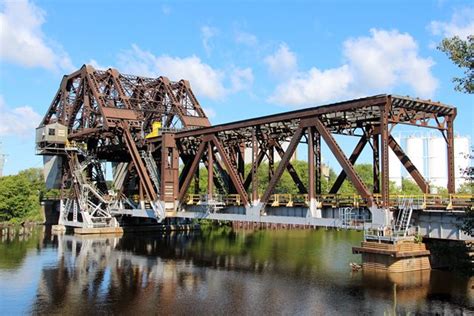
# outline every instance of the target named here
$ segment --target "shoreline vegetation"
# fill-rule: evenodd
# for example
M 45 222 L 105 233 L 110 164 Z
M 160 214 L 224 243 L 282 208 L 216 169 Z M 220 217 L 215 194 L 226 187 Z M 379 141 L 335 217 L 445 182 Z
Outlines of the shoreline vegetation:
M 30 223 L 43 223 L 41 211 L 41 201 L 45 199 L 57 197 L 60 191 L 56 189 L 47 190 L 44 180 L 43 172 L 41 168 L 30 168 L 19 172 L 19 174 L 0 177 L 0 227 L 7 225 L 24 225 Z M 402 188 L 397 187 L 394 182 L 390 182 L 390 194 L 398 194 L 416 195 L 422 193 L 416 184 L 412 181 L 408 179 L 402 179 Z M 275 193 L 284 193 L 295 194 L 299 191 L 286 170 L 275 189 Z M 372 171 L 372 164 L 356 164 L 355 168 L 359 175 L 369 188 L 373 186 Z M 258 181 L 259 191 L 264 191 L 268 184 L 268 164 L 262 163 L 258 170 Z M 329 169 L 328 175 L 322 177 L 321 185 L 323 193 L 327 193 L 338 176 L 333 169 Z M 292 163 L 301 179 L 303 183 L 308 183 L 307 162 L 303 161 L 294 161 Z M 207 187 L 207 169 L 203 167 L 199 171 L 200 176 L 199 183 L 200 190 L 203 194 Z M 354 187 L 350 182 L 345 180 L 338 193 L 347 194 L 352 194 L 356 192 Z M 473 183 L 466 182 L 459 188 L 458 193 L 465 194 L 473 194 Z M 447 190 L 444 188 L 437 188 L 438 194 L 447 195 Z M 251 167 L 249 163 L 245 168 L 248 173 Z

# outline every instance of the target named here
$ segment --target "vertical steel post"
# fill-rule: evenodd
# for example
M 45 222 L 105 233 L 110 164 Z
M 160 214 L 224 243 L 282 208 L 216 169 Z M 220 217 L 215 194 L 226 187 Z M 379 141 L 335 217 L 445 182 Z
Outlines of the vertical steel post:
M 245 178 L 245 152 L 246 146 L 244 142 L 242 142 L 238 147 L 236 150 L 237 152 L 237 160 L 238 172 L 242 180 L 246 179 Z
M 308 187 L 308 194 L 309 200 L 310 202 L 314 200 L 315 198 L 315 167 L 314 136 L 314 132 L 313 127 L 307 127 L 308 145 L 308 178 L 309 182 Z
M 316 161 L 316 186 L 315 190 L 318 195 L 322 193 L 321 181 L 323 174 L 322 169 L 321 148 L 321 135 L 319 132 L 315 132 L 313 138 L 314 136 L 314 143 L 315 147 L 312 149 L 315 151 Z M 314 127 L 313 129 L 312 127 L 313 131 L 314 133 Z
M 308 181 L 309 179 L 308 190 L 309 206 L 310 212 L 313 217 L 322 218 L 321 210 L 317 206 L 316 193 L 321 194 L 321 168 L 320 141 L 320 133 L 315 134 L 315 128 L 311 126 L 307 128 L 308 144 Z
M 200 170 L 199 172 L 199 167 L 198 165 L 194 179 L 194 194 L 199 194 L 200 192 L 200 185 L 199 181 L 200 175 L 199 176 Z
M 456 114 L 452 115 L 446 116 L 447 130 L 447 151 L 448 177 L 448 181 L 447 185 L 448 193 L 452 194 L 455 193 L 455 177 L 454 154 L 454 119 Z
M 208 142 L 208 168 L 208 188 L 207 192 L 208 196 L 208 200 L 212 200 L 213 190 L 213 184 L 214 179 L 213 168 L 214 164 L 213 159 L 213 150 L 211 142 Z
M 270 181 L 274 174 L 274 149 L 273 145 L 269 145 L 268 148 L 268 158 L 269 162 L 268 167 L 268 181 Z
M 373 158 L 373 193 L 380 193 L 380 178 L 379 180 L 380 172 L 380 166 L 379 145 L 379 134 L 373 132 L 372 136 Z
M 179 192 L 179 183 L 178 179 L 179 169 L 179 156 L 178 151 L 174 137 L 174 134 L 163 133 L 162 137 L 161 160 L 161 185 L 160 194 L 161 192 L 160 200 L 169 203 L 173 203 L 177 199 Z
M 256 135 L 256 128 L 253 129 L 252 142 L 252 194 L 252 202 L 253 202 L 258 200 L 258 177 L 257 173 L 258 169 L 257 163 L 258 157 L 258 145 Z
M 380 107 L 381 112 L 380 119 L 381 150 L 381 185 L 382 201 L 382 205 L 385 209 L 389 207 L 389 166 L 388 149 L 389 137 L 388 118 L 388 114 L 391 108 L 391 97 L 388 95 L 385 105 Z

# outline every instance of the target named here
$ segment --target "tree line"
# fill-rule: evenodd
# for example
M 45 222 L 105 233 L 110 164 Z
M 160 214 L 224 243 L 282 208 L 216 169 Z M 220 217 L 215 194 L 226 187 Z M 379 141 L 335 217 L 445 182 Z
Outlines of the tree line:
M 389 190 L 390 194 L 421 195 L 423 193 L 414 181 L 408 178 L 403 178 L 399 187 L 394 181 L 390 181 L 389 186 Z M 280 193 L 297 194 L 299 192 L 297 187 L 287 170 L 285 170 L 274 190 L 275 194 Z M 368 189 L 372 191 L 373 185 L 373 173 L 372 164 L 369 163 L 355 164 L 355 169 L 358 174 Z M 262 163 L 257 170 L 258 193 L 263 193 L 268 186 L 269 180 L 269 163 Z M 321 176 L 321 194 L 328 194 L 338 175 L 331 167 L 326 174 Z M 303 183 L 307 186 L 308 182 L 308 163 L 305 161 L 298 160 L 292 162 L 293 167 Z M 203 194 L 207 193 L 208 172 L 206 167 L 201 167 L 199 171 L 199 192 Z M 357 194 L 357 191 L 351 182 L 346 178 L 338 192 L 340 194 Z M 462 194 L 473 194 L 474 187 L 469 180 L 459 187 L 457 193 Z M 442 187 L 435 187 L 436 194 L 444 195 L 448 195 L 447 189 Z M 245 174 L 251 173 L 251 164 L 245 165 Z M 192 184 L 187 192 L 194 193 L 194 187 Z M 215 193 L 219 193 L 215 185 L 214 187 Z M 275 169 L 279 165 L 275 163 Z

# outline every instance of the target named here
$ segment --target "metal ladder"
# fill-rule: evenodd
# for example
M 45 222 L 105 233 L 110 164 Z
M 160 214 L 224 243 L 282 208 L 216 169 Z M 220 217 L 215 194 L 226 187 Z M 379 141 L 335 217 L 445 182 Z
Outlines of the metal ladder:
M 399 207 L 399 211 L 395 225 L 395 233 L 400 234 L 402 234 L 403 238 L 407 236 L 413 211 L 413 198 L 404 198 L 401 203 Z
M 353 208 L 349 207 L 344 207 L 346 208 L 339 208 L 339 218 L 341 221 L 341 228 L 348 228 L 350 225 L 354 215 Z
M 158 169 L 157 165 L 151 153 L 143 151 L 141 151 L 141 155 L 150 174 L 150 176 L 155 186 L 157 191 L 159 192 L 160 184 Z

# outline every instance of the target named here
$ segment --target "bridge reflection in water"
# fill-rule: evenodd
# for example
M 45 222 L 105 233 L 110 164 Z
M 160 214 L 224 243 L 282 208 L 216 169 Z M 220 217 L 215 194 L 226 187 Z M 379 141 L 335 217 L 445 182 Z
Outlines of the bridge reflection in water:
M 94 314 L 98 313 L 143 314 L 286 314 L 369 313 L 446 313 L 467 312 L 474 306 L 471 279 L 447 272 L 433 270 L 399 274 L 350 272 L 349 263 L 359 259 L 350 253 L 351 247 L 358 244 L 361 238 L 361 232 L 328 230 L 235 231 L 227 227 L 219 227 L 196 233 L 184 233 L 158 236 L 150 234 L 139 235 L 82 237 L 78 236 L 45 234 L 36 232 L 20 241 L 18 237 L 4 240 L 0 245 L 0 291 L 3 295 L 0 312 L 29 312 L 45 314 Z M 24 289 L 25 293 L 36 293 L 29 302 L 28 296 L 9 291 L 13 283 L 29 275 L 26 261 L 42 267 L 33 288 Z M 25 253 L 26 259 L 16 260 L 19 265 L 6 267 L 3 263 L 6 259 L 4 250 L 9 247 L 19 248 L 27 244 L 31 247 Z

